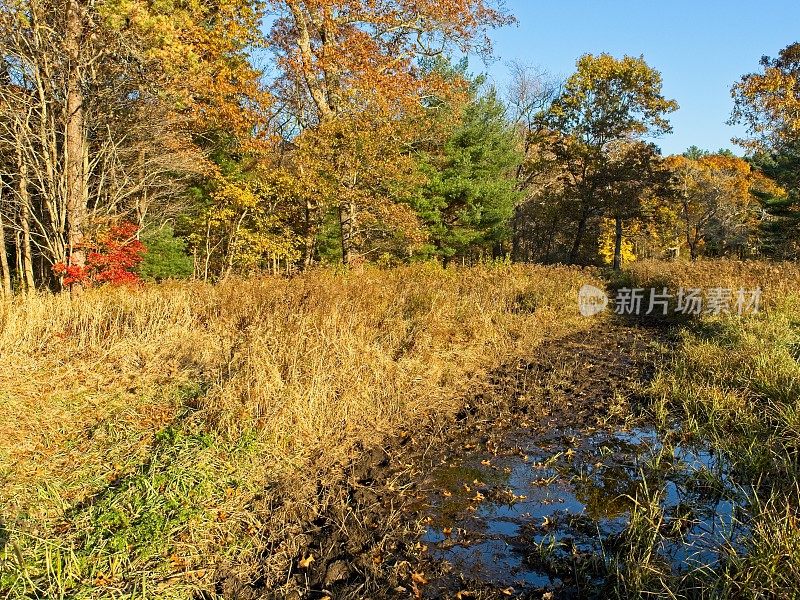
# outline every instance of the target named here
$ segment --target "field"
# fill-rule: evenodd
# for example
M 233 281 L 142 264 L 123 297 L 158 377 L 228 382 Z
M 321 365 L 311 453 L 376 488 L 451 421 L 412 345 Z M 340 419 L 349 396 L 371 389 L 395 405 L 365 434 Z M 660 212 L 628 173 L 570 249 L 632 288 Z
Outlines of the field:
M 459 597 L 558 597 L 545 587 L 523 590 L 446 574 L 422 537 L 431 517 L 426 513 L 425 468 L 467 431 L 483 445 L 497 437 L 497 446 L 544 404 L 567 420 L 577 388 L 586 414 L 602 414 L 591 427 L 629 430 L 645 423 L 658 432 L 661 459 L 681 444 L 700 443 L 725 459 L 725 481 L 707 481 L 736 494 L 734 518 L 746 524 L 746 536 L 727 542 L 724 561 L 676 571 L 658 553 L 670 534 L 662 501 L 666 469 L 643 470 L 626 509 L 627 528 L 582 573 L 559 578 L 566 587 L 590 580 L 616 597 L 779 597 L 800 585 L 800 525 L 798 521 L 798 453 L 800 449 L 800 269 L 791 264 L 720 262 L 642 263 L 615 277 L 594 269 L 493 264 L 451 270 L 427 263 L 394 269 L 317 270 L 297 277 L 149 285 L 137 290 L 97 288 L 74 301 L 64 294 L 17 297 L 2 306 L 0 342 L 0 507 L 0 598 L 52 598 Z M 685 321 L 621 323 L 611 314 L 587 320 L 577 312 L 577 291 L 586 283 L 601 287 L 763 287 L 764 309 L 752 317 L 712 316 Z M 633 331 L 649 350 L 629 366 L 616 363 L 630 348 L 605 349 L 599 364 L 615 375 L 600 392 L 586 394 L 586 381 L 565 391 L 561 385 L 575 375 L 581 351 L 626 341 Z M 349 548 L 346 562 L 329 552 L 336 545 Z M 616 382 L 631 375 L 634 380 L 627 388 Z

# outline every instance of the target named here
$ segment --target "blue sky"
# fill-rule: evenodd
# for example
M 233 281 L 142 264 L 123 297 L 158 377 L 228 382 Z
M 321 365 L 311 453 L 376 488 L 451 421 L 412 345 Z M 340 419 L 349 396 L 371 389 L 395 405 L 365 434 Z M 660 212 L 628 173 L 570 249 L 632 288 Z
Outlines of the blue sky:
M 727 147 L 740 154 L 741 150 L 729 141 L 742 132 L 725 124 L 731 111 L 730 86 L 744 74 L 757 70 L 760 57 L 765 54 L 775 56 L 780 49 L 800 39 L 800 2 L 796 0 L 767 0 L 763 2 L 732 0 L 674 0 L 667 2 L 647 0 L 506 0 L 506 6 L 519 20 L 519 24 L 493 32 L 495 61 L 487 66 L 473 60 L 470 67 L 474 71 L 486 70 L 499 88 L 505 86 L 508 61 L 517 61 L 542 67 L 552 74 L 566 76 L 574 70 L 575 61 L 581 54 L 607 52 L 616 55 L 643 55 L 648 63 L 663 73 L 665 95 L 677 100 L 682 108 L 671 117 L 674 133 L 657 140 L 665 154 L 680 153 L 693 144 L 711 150 Z

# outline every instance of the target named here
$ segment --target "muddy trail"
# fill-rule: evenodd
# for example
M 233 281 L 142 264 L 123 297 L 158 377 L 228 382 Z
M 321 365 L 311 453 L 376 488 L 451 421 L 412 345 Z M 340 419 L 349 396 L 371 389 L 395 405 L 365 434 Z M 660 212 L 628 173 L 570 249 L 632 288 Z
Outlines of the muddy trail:
M 352 466 L 329 509 L 303 525 L 297 558 L 287 579 L 290 598 L 590 598 L 608 595 L 615 558 L 627 545 L 626 528 L 641 498 L 655 495 L 664 513 L 659 559 L 676 573 L 700 565 L 714 565 L 720 558 L 724 541 L 734 537 L 736 507 L 729 494 L 726 467 L 711 451 L 681 438 L 665 441 L 644 416 L 643 388 L 672 344 L 669 329 L 625 323 L 604 323 L 590 330 L 544 344 L 533 362 L 508 365 L 493 376 L 483 392 L 470 399 L 452 422 L 433 421 L 428 430 L 400 438 L 389 448 L 368 452 L 359 464 Z M 227 582 L 226 597 L 257 597 L 254 590 L 247 592 Z

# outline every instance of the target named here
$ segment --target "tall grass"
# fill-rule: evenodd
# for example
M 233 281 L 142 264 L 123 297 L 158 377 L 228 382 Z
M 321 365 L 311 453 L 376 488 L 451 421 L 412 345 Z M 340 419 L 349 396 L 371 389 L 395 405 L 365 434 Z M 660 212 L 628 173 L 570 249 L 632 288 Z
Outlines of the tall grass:
M 800 596 L 800 497 L 797 486 L 800 478 L 800 284 L 800 270 L 796 264 L 743 263 L 715 261 L 677 267 L 653 262 L 637 265 L 627 274 L 630 281 L 645 288 L 654 285 L 733 288 L 762 286 L 765 295 L 761 313 L 743 318 L 736 315 L 706 316 L 686 324 L 681 330 L 673 359 L 660 367 L 651 387 L 653 412 L 666 428 L 679 423 L 683 433 L 721 454 L 730 468 L 731 478 L 740 491 L 738 501 L 746 509 L 740 523 L 748 534 L 729 548 L 722 562 L 713 569 L 703 569 L 676 578 L 664 573 L 654 580 L 646 580 L 647 565 L 623 559 L 628 577 L 624 582 L 627 596 L 675 598 L 791 598 Z M 657 512 L 644 519 L 656 531 L 660 518 Z M 642 530 L 641 517 L 632 526 L 632 532 Z
M 0 501 L 0 595 L 7 597 L 187 597 L 199 590 L 213 591 L 216 568 L 235 569 L 245 582 L 257 578 L 267 587 L 276 587 L 297 549 L 291 545 L 297 522 L 325 505 L 325 490 L 359 451 L 403 431 L 411 433 L 427 420 L 452 415 L 489 370 L 510 359 L 531 354 L 541 341 L 590 325 L 578 316 L 576 294 L 582 283 L 601 284 L 593 270 L 525 267 L 500 264 L 455 271 L 424 264 L 392 270 L 316 271 L 291 279 L 232 280 L 216 286 L 199 283 L 153 285 L 138 289 L 95 289 L 75 300 L 63 295 L 22 296 L 0 307 L 0 400 L 5 407 L 0 429 Z

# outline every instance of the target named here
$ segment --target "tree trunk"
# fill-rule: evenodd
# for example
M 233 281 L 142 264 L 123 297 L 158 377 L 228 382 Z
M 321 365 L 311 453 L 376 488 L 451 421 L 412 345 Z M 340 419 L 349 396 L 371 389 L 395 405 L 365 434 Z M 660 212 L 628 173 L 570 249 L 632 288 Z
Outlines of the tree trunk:
M 497 241 L 493 243 L 492 251 L 492 255 L 493 259 L 498 260 L 504 260 L 506 257 L 506 251 L 504 245 L 502 241 Z
M 136 222 L 138 227 L 135 235 L 138 241 L 140 238 L 140 233 L 144 225 L 144 221 L 148 210 L 148 201 L 147 186 L 145 181 L 146 175 L 146 168 L 145 159 L 146 161 L 145 149 L 139 149 L 138 165 L 139 169 L 138 176 L 142 191 L 137 195 L 136 206 Z
M 316 241 L 317 229 L 315 225 L 315 212 L 313 204 L 310 200 L 306 200 L 305 211 L 304 262 L 304 268 L 308 270 L 313 264 L 316 247 Z
M 698 245 L 697 238 L 692 236 L 691 234 L 687 234 L 687 244 L 689 248 L 691 261 L 696 261 L 698 257 L 697 246 Z
M 553 252 L 553 247 L 556 243 L 555 237 L 558 232 L 558 223 L 559 215 L 555 214 L 549 228 L 547 236 L 547 240 L 544 246 L 544 254 L 540 254 L 540 260 L 542 259 L 547 263 L 552 263 L 554 259 Z
M 86 146 L 80 70 L 82 23 L 77 0 L 68 0 L 66 19 L 65 45 L 69 66 L 67 81 L 65 137 L 64 148 L 65 170 L 65 202 L 67 213 L 67 242 L 69 250 L 68 265 L 82 270 L 86 265 L 85 232 L 87 213 L 86 186 L 86 174 L 84 168 L 84 161 Z M 79 283 L 73 283 L 70 287 L 71 293 L 80 293 L 83 286 Z
M 322 82 L 315 76 L 313 43 L 311 38 L 310 25 L 299 0 L 287 0 L 287 5 L 291 12 L 297 31 L 297 38 L 296 42 L 300 51 L 300 56 L 302 64 L 302 73 L 310 94 L 319 114 L 321 121 L 328 121 L 335 117 L 335 112 L 330 103 Z M 331 81 L 327 76 L 325 82 Z
M 613 269 L 617 271 L 621 270 L 622 264 L 622 252 L 623 230 L 623 222 L 621 217 L 617 216 L 615 218 L 615 243 L 613 263 Z
M 588 219 L 588 215 L 584 212 L 582 214 L 578 224 L 578 228 L 576 234 L 574 242 L 569 254 L 568 260 L 570 264 L 575 264 L 580 250 L 585 233 Z
M 18 166 L 19 172 L 19 189 L 20 211 L 19 215 L 22 234 L 20 247 L 18 248 L 21 258 L 22 273 L 20 279 L 26 291 L 34 291 L 35 285 L 33 270 L 33 261 L 31 243 L 31 199 L 28 187 L 28 171 L 27 164 L 20 158 Z
M 515 208 L 512 223 L 512 241 L 511 256 L 513 261 L 518 262 L 523 262 L 521 247 L 522 210 L 522 206 L 518 204 Z
M 10 297 L 12 293 L 11 282 L 10 268 L 8 260 L 8 256 L 5 237 L 5 229 L 2 217 L 2 195 L 4 183 L 0 179 L 0 267 L 2 270 L 2 287 L 3 293 L 6 297 Z

